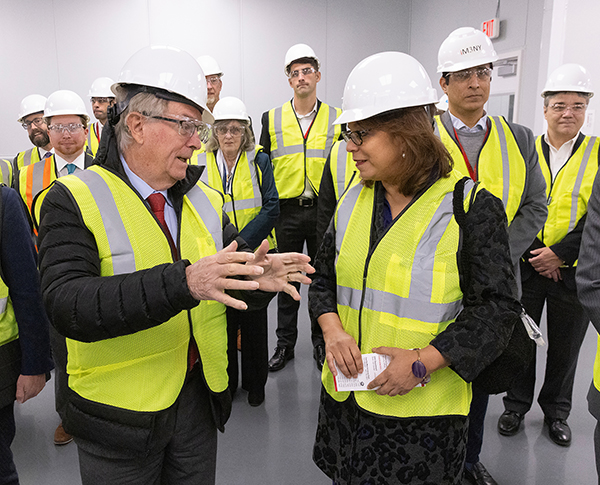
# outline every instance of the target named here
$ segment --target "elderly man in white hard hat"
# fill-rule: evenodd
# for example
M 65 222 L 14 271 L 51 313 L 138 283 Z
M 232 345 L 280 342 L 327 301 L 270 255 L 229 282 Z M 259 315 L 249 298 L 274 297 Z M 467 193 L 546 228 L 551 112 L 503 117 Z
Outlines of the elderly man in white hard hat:
M 90 125 L 86 145 L 88 150 L 94 158 L 98 150 L 99 145 L 103 128 L 106 125 L 108 117 L 108 108 L 114 104 L 115 97 L 110 88 L 114 82 L 111 78 L 105 77 L 100 77 L 95 80 L 90 88 L 88 95 L 92 106 L 92 110 L 97 122 Z
M 19 152 L 13 160 L 13 169 L 16 176 L 21 168 L 27 165 L 38 162 L 51 154 L 52 147 L 48 133 L 48 129 L 44 119 L 44 110 L 46 101 L 46 97 L 38 94 L 32 94 L 24 98 L 21 102 L 20 112 L 17 120 L 27 132 L 30 140 L 35 147 Z
M 92 168 L 58 180 L 47 193 L 41 212 L 39 239 L 42 290 L 52 325 L 67 339 L 68 402 L 64 420 L 65 429 L 74 435 L 78 448 L 82 484 L 144 485 L 158 483 L 189 485 L 214 483 L 218 429 L 222 430 L 231 410 L 227 371 L 225 305 L 242 310 L 261 308 L 269 303 L 272 292 L 283 291 L 300 298 L 292 282 L 308 283 L 310 279 L 302 271 L 313 271 L 304 254 L 267 254 L 269 244 L 265 239 L 253 254 L 223 211 L 222 195 L 198 181 L 203 168 L 189 164 L 189 159 L 207 138 L 213 117 L 206 105 L 206 83 L 200 66 L 190 54 L 170 47 L 145 47 L 129 58 L 112 90 L 117 96 L 103 135 L 103 147 Z
M 589 100 L 594 94 L 588 70 L 577 64 L 564 64 L 550 74 L 542 94 L 544 98 L 544 115 L 547 122 L 547 131 L 536 139 L 536 147 L 547 186 L 548 216 L 547 221 L 521 262 L 521 270 L 523 293 L 522 302 L 525 309 L 536 322 L 540 322 L 543 308 L 546 303 L 548 346 L 544 383 L 537 399 L 543 412 L 551 440 L 561 446 L 569 446 L 572 438 L 567 419 L 571 411 L 573 387 L 579 351 L 587 331 L 589 319 L 579 301 L 575 279 L 583 229 L 586 222 L 588 202 L 600 161 L 600 141 L 595 137 L 586 136 L 581 132 Z M 536 367 L 534 359 L 525 375 L 517 380 L 504 398 L 505 411 L 498 421 L 499 433 L 510 437 L 517 433 L 525 415 L 532 406 L 535 389 Z
M 480 31 L 470 27 L 455 29 L 442 43 L 438 55 L 438 71 L 441 75 L 439 83 L 448 98 L 448 110 L 437 118 L 435 129 L 454 160 L 454 168 L 480 183 L 504 203 L 509 226 L 509 240 L 512 260 L 517 274 L 519 261 L 542 227 L 547 215 L 544 179 L 540 169 L 532 132 L 527 128 L 511 122 L 500 116 L 488 116 L 484 108 L 489 98 L 493 64 L 498 58 L 490 39 Z M 469 436 L 465 468 L 467 477 L 472 483 L 489 485 L 497 483 L 479 460 L 483 439 L 483 429 L 488 400 L 488 395 L 475 388 L 471 406 Z
M 342 110 L 327 105 L 317 98 L 317 84 L 321 79 L 320 62 L 313 49 L 305 44 L 296 44 L 287 51 L 284 62 L 284 70 L 294 94 L 292 100 L 263 114 L 260 144 L 270 156 L 273 164 L 275 181 L 280 196 L 280 216 L 276 228 L 279 247 L 282 251 L 302 251 L 305 243 L 310 257 L 314 259 L 317 249 L 316 221 L 318 192 L 325 162 L 335 141 L 340 138 L 341 128 L 332 124 Z M 269 371 L 277 371 L 283 369 L 288 361 L 294 358 L 294 350 L 298 333 L 298 303 L 284 294 L 279 294 L 278 301 L 277 347 L 269 363 Z M 311 322 L 311 329 L 315 360 L 319 369 L 323 366 L 325 355 L 324 343 L 321 330 L 316 322 Z
M 204 72 L 207 85 L 207 107 L 212 112 L 216 104 L 219 100 L 222 87 L 222 83 L 221 79 L 224 74 L 217 62 L 214 58 L 208 55 L 204 55 L 197 58 L 197 60 Z

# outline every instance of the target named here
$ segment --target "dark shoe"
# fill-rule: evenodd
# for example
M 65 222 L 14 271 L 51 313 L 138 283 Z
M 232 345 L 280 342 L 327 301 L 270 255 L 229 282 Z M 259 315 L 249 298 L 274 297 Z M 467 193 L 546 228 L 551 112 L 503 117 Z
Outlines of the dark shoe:
M 501 435 L 508 436 L 512 436 L 516 434 L 519 430 L 522 422 L 524 418 L 523 414 L 513 411 L 507 411 L 509 410 L 503 412 L 498 421 L 498 430 Z
M 269 360 L 268 364 L 268 368 L 270 372 L 278 371 L 284 368 L 287 362 L 294 358 L 294 351 L 295 350 L 277 346 L 275 350 L 273 357 Z
M 472 484 L 479 485 L 498 485 L 498 484 L 489 473 L 481 462 L 478 462 L 473 465 L 471 470 L 465 469 L 465 476 Z
M 319 371 L 322 371 L 326 358 L 325 347 L 322 345 L 317 345 L 314 349 L 313 353 L 313 357 L 315 360 Z
M 256 407 L 260 405 L 264 402 L 265 398 L 265 394 L 264 389 L 263 390 L 254 392 L 249 392 L 248 395 L 248 402 L 252 407 Z
M 57 445 L 65 445 L 73 441 L 73 436 L 67 433 L 66 432 L 63 427 L 62 422 L 61 422 L 55 431 L 54 436 L 54 444 Z
M 560 446 L 570 446 L 572 436 L 570 428 L 567 423 L 565 419 L 555 419 L 545 418 L 544 421 L 548 425 L 549 431 L 549 436 L 551 440 L 555 443 Z

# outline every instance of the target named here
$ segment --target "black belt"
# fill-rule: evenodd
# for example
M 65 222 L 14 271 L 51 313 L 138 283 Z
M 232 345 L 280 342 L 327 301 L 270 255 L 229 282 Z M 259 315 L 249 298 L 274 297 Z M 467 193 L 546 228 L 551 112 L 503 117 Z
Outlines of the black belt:
M 280 203 L 285 204 L 297 205 L 301 207 L 312 207 L 316 204 L 317 200 L 316 196 L 315 198 L 309 198 L 297 197 L 299 198 L 282 199 L 281 198 Z

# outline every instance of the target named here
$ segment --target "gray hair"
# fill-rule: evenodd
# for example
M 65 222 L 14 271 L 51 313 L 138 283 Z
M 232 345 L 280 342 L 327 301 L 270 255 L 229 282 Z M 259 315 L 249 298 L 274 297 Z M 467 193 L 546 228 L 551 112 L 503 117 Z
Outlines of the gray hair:
M 212 127 L 211 136 L 205 146 L 206 152 L 211 152 L 217 150 L 219 147 L 219 143 L 215 133 L 216 128 L 219 126 L 223 126 L 228 125 L 232 121 L 238 121 L 244 128 L 244 132 L 242 136 L 241 146 L 241 150 L 245 152 L 254 149 L 255 143 L 254 135 L 250 127 L 250 122 L 243 120 L 233 120 L 220 120 L 215 122 Z
M 544 106 L 546 109 L 549 105 L 551 99 L 558 95 L 565 94 L 576 94 L 585 99 L 586 105 L 590 104 L 589 103 L 589 99 L 592 95 L 591 93 L 587 93 L 571 91 L 549 91 L 544 94 Z
M 141 113 L 145 116 L 161 116 L 166 112 L 168 105 L 168 101 L 157 97 L 151 93 L 146 93 L 142 92 L 135 95 L 130 101 L 126 109 L 121 114 L 119 121 L 115 127 L 115 134 L 119 150 L 122 153 L 130 146 L 133 141 L 127 122 L 128 115 L 133 112 Z M 117 87 L 116 103 L 124 101 L 127 95 L 127 90 L 121 86 Z

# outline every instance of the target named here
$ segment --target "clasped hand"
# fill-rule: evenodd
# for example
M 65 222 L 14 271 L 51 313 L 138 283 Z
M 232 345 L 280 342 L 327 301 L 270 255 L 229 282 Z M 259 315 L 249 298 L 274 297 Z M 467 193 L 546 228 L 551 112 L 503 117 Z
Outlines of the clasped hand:
M 236 299 L 225 293 L 226 290 L 260 290 L 272 292 L 284 291 L 296 300 L 300 300 L 300 295 L 292 283 L 297 282 L 308 285 L 311 281 L 304 273 L 312 274 L 315 270 L 309 263 L 309 256 L 299 253 L 276 253 L 268 254 L 269 246 L 268 241 L 264 240 L 255 253 L 237 251 L 237 242 L 233 242 L 227 247 L 213 255 L 202 258 L 186 268 L 186 276 L 188 287 L 192 296 L 198 300 L 214 300 L 239 310 L 247 309 L 246 303 Z M 236 279 L 237 276 L 243 276 L 247 279 Z
M 528 261 L 539 274 L 556 282 L 562 279 L 560 268 L 564 263 L 549 247 L 544 247 L 532 250 L 531 253 L 534 257 L 529 259 Z

